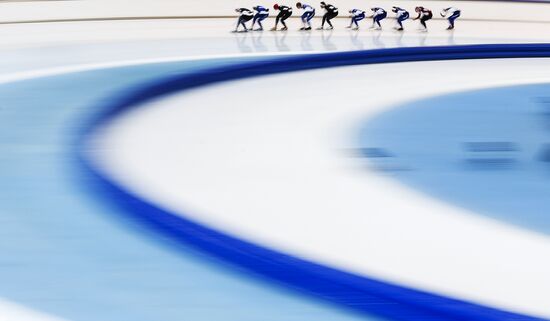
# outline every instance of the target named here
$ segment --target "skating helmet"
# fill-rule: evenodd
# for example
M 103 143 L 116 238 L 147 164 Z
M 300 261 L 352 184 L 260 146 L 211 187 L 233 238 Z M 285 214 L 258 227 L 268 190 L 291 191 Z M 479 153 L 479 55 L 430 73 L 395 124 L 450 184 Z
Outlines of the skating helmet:
M 302 3 L 301 2 L 297 2 L 296 5 L 296 6 L 298 9 L 302 8 Z
M 279 6 L 276 2 L 276 5 L 275 3 L 273 7 L 274 9 L 275 10 L 279 10 Z
M 327 4 L 323 1 L 321 2 L 320 3 L 321 8 L 324 8 L 326 5 Z

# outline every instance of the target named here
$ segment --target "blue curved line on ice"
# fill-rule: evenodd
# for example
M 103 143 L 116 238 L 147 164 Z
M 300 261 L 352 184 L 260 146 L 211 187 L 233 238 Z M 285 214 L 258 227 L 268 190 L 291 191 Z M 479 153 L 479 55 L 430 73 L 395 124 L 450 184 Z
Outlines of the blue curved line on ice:
M 445 201 L 469 208 L 477 213 L 542 233 L 550 234 L 550 199 L 547 194 L 550 183 L 548 172 L 550 164 L 550 109 L 549 100 L 550 84 L 534 84 L 528 85 L 499 87 L 448 94 L 410 102 L 398 105 L 368 120 L 360 130 L 360 146 L 367 148 L 374 146 L 387 151 L 396 157 L 373 159 L 374 168 L 389 169 L 393 166 L 411 169 L 391 171 L 391 177 Z
M 11 83 L 5 83 L 0 86 L 0 241 L 0 296 L 29 308 L 74 321 L 149 321 L 153 320 L 172 321 L 188 320 L 199 321 L 301 321 L 308 319 L 323 321 L 352 321 L 366 318 L 334 305 L 329 305 L 272 283 L 260 282 L 193 248 L 166 238 L 122 214 L 122 210 L 90 192 L 89 186 L 94 184 L 81 171 L 81 165 L 74 157 L 74 140 L 82 121 L 102 111 L 89 106 L 114 94 L 160 77 L 189 74 L 202 69 L 236 62 L 233 58 L 211 60 L 165 63 L 112 68 L 66 74 Z
M 82 162 L 83 167 L 98 184 L 106 197 L 126 209 L 129 214 L 162 233 L 186 244 L 190 244 L 213 255 L 272 280 L 286 284 L 291 287 L 368 314 L 404 321 L 437 321 L 466 320 L 485 321 L 518 320 L 544 320 L 537 318 L 513 313 L 417 290 L 362 276 L 355 275 L 286 255 L 239 239 L 198 224 L 182 216 L 162 209 L 134 195 L 101 173 L 89 163 L 82 149 L 77 155 Z M 186 90 L 214 83 L 277 73 L 321 68 L 367 64 L 437 60 L 499 58 L 550 57 L 550 44 L 519 44 L 515 45 L 478 45 L 439 47 L 400 48 L 297 56 L 249 63 L 245 63 L 202 71 L 189 75 L 164 78 L 111 100 L 106 108 L 102 106 L 107 112 L 99 115 L 86 126 L 78 143 L 84 146 L 86 139 L 97 127 L 151 99 L 174 92 Z

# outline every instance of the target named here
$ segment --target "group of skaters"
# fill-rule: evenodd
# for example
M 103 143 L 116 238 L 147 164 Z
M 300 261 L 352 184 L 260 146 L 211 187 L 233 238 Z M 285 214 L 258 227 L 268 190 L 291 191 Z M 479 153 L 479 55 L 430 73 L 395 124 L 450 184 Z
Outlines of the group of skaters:
M 258 5 L 251 10 L 246 8 L 235 9 L 239 14 L 237 25 L 233 32 L 239 32 L 239 27 L 242 26 L 241 32 L 245 32 L 250 30 L 259 31 L 263 30 L 262 22 L 269 16 L 269 8 Z M 378 7 L 370 8 L 371 14 L 367 15 L 366 11 L 359 9 L 353 9 L 349 10 L 351 20 L 348 28 L 355 30 L 359 30 L 359 22 L 366 18 L 372 18 L 372 24 L 371 29 L 380 30 L 382 29 L 381 21 L 385 19 L 388 15 L 385 9 Z M 285 21 L 293 14 L 293 8 L 289 6 L 274 4 L 273 9 L 278 12 L 275 21 L 275 26 L 270 30 L 289 30 Z M 321 24 L 316 30 L 323 30 L 327 24 L 327 29 L 334 29 L 331 20 L 337 17 L 339 13 L 338 8 L 333 5 L 324 2 L 320 2 L 320 6 L 324 11 Z M 315 8 L 305 3 L 297 2 L 295 7 L 302 11 L 301 17 L 302 25 L 301 30 L 312 30 L 311 21 L 316 13 Z M 419 31 L 428 31 L 426 22 L 433 18 L 433 14 L 431 10 L 423 7 L 415 7 L 416 17 L 411 20 L 419 20 L 420 24 Z M 403 22 L 407 20 L 411 17 L 408 11 L 402 8 L 393 6 L 391 11 L 395 14 L 396 22 L 395 30 L 402 31 L 404 30 Z M 455 21 L 461 14 L 460 10 L 454 7 L 449 7 L 441 10 L 440 15 L 448 20 L 449 25 L 447 30 L 454 30 Z M 252 19 L 252 24 L 249 29 L 246 24 Z M 282 28 L 278 29 L 279 22 L 282 24 Z

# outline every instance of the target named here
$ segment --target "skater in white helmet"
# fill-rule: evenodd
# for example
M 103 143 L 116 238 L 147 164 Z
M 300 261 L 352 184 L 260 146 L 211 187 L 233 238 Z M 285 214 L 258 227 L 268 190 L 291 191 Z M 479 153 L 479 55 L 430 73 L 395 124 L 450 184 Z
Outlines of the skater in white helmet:
M 311 30 L 311 21 L 312 19 L 315 15 L 315 9 L 311 6 L 307 4 L 304 4 L 300 2 L 297 2 L 295 6 L 299 9 L 303 9 L 303 13 L 301 17 L 301 18 L 303 25 L 303 27 L 299 29 L 302 30 Z

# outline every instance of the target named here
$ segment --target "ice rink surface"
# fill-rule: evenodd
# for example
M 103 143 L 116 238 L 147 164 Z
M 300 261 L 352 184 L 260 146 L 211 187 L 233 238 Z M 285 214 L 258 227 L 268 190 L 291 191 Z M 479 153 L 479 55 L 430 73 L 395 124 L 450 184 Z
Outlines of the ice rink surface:
M 550 63 L 547 59 L 508 59 L 388 64 L 345 67 L 263 77 L 212 86 L 164 99 L 142 107 L 113 123 L 95 149 L 108 151 L 101 160 L 111 174 L 141 196 L 209 226 L 294 255 L 377 278 L 500 307 L 550 317 L 546 298 L 550 295 L 549 260 L 540 254 L 550 252 L 550 239 L 533 231 L 482 217 L 475 212 L 430 198 L 393 182 L 391 178 L 365 167 L 364 160 L 351 155 L 354 148 L 386 148 L 395 153 L 400 152 L 382 143 L 363 146 L 352 137 L 358 134 L 358 124 L 401 104 L 407 111 L 407 102 L 444 93 L 528 82 L 550 82 L 544 67 Z M 393 140 L 416 146 L 411 155 L 422 154 L 429 139 L 420 135 L 427 126 L 404 123 L 410 127 L 410 134 L 398 136 Z M 472 141 L 498 141 L 494 127 L 481 123 L 486 128 L 477 134 L 469 134 Z M 398 173 L 413 171 L 414 165 L 399 157 L 384 166 L 395 166 Z M 262 99 L 272 87 L 285 93 L 285 102 Z M 512 222 L 525 221 L 530 209 L 519 202 Z M 515 122 L 508 121 L 508 142 L 527 126 L 512 129 Z M 376 138 L 397 135 L 391 129 L 378 129 Z M 204 104 L 210 97 L 217 97 L 223 104 Z M 455 145 L 467 137 L 458 130 Z M 447 184 L 468 189 L 452 178 Z M 497 118 L 499 103 L 487 118 Z M 243 104 L 241 97 L 244 91 L 252 103 Z M 511 198 L 529 194 L 506 192 Z M 461 168 L 450 170 L 461 178 Z M 471 69 L 480 72 L 472 80 Z M 437 135 L 439 131 L 434 130 L 424 135 Z M 532 96 L 526 94 L 523 99 L 528 101 Z M 320 90 L 318 79 L 324 80 Z M 374 119 L 372 127 L 380 127 Z M 549 218 L 541 217 L 545 225 Z M 471 106 L 474 112 L 481 107 Z
M 363 29 L 356 31 L 344 29 L 348 19 L 340 19 L 335 22 L 336 30 L 298 32 L 299 20 L 289 21 L 291 28 L 288 32 L 256 32 L 231 34 L 235 21 L 231 19 L 161 19 L 157 20 L 132 20 L 13 24 L 3 25 L 0 34 L 2 38 L 0 66 L 3 74 L 56 67 L 65 67 L 78 65 L 136 61 L 141 62 L 159 60 L 199 59 L 232 55 L 239 56 L 328 51 L 339 51 L 396 47 L 487 43 L 548 42 L 548 25 L 543 23 L 497 22 L 469 21 L 458 22 L 458 28 L 452 32 L 445 31 L 445 21 L 432 21 L 429 33 L 417 32 L 417 22 L 407 21 L 404 34 L 392 30 L 394 20 L 386 19 L 383 31 L 368 30 L 369 21 L 364 21 Z M 265 26 L 271 26 L 272 21 L 268 20 Z
M 347 152 L 370 146 L 361 134 L 371 117 L 411 101 L 449 93 L 498 86 L 548 82 L 547 59 L 437 62 L 340 68 L 260 78 L 204 88 L 185 95 L 169 97 L 122 118 L 99 135 L 96 156 L 105 171 L 142 196 L 175 211 L 190 210 L 198 221 L 258 243 L 348 271 L 366 274 L 516 312 L 550 318 L 548 306 L 550 261 L 540 253 L 548 253 L 550 244 L 545 233 L 474 212 L 470 207 L 444 202 L 409 186 L 416 186 L 405 178 L 371 169 L 364 160 Z M 228 33 L 235 21 L 226 19 L 166 20 L 139 20 L 17 24 L 1 26 L 0 92 L 3 99 L 2 114 L 2 203 L 0 296 L 11 302 L 0 305 L 6 320 L 49 320 L 42 313 L 69 320 L 347 320 L 370 319 L 242 274 L 189 248 L 186 256 L 170 242 L 119 216 L 118 209 L 99 202 L 84 186 L 71 158 L 72 144 L 80 123 L 98 111 L 88 108 L 137 84 L 159 77 L 234 62 L 236 58 L 258 59 L 262 56 L 411 46 L 548 41 L 547 23 L 459 21 L 457 31 L 446 32 L 442 21 L 433 21 L 429 34 L 417 32 L 412 22 L 404 34 L 391 31 L 392 20 L 388 20 L 383 31 L 341 29 L 348 21 L 338 20 L 335 31 Z M 278 89 L 290 94 L 288 104 L 265 98 Z M 223 100 L 225 104 L 211 104 L 212 98 Z M 319 94 L 331 90 L 331 99 Z M 399 83 L 399 95 L 392 94 Z M 415 216 L 403 215 L 414 209 Z

